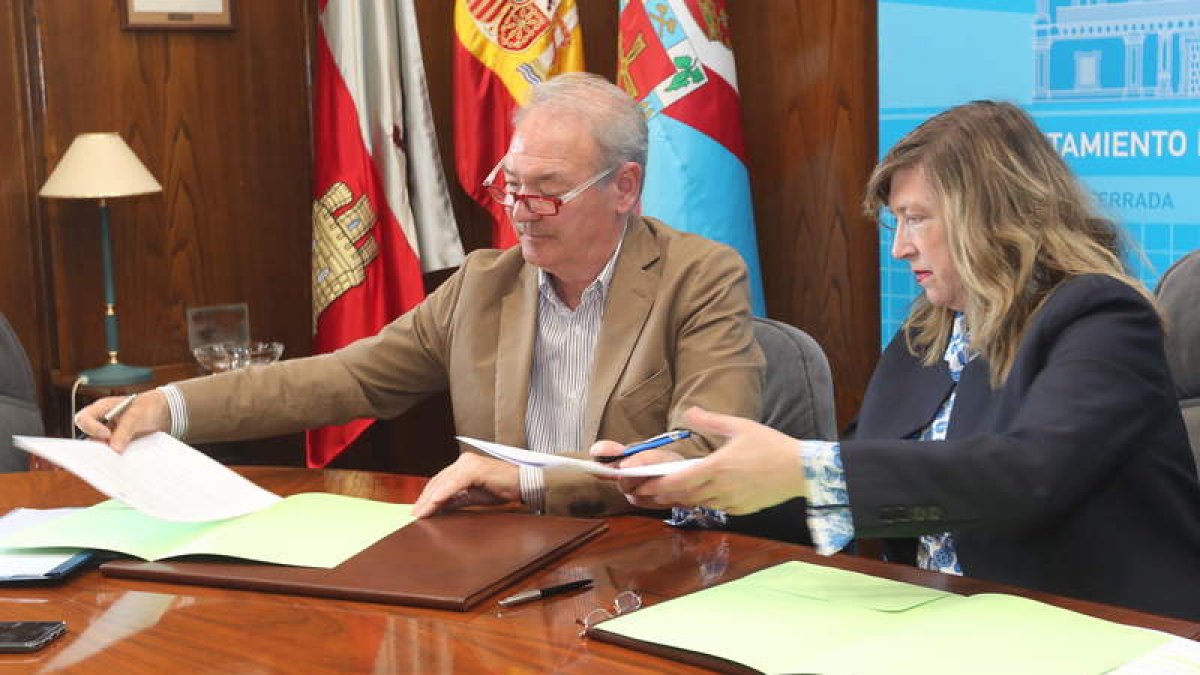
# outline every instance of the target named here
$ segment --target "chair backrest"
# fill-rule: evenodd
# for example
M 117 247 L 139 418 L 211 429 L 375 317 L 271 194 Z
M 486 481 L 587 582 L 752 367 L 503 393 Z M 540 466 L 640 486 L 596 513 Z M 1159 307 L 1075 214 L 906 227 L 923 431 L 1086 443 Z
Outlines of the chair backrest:
M 821 346 L 804 331 L 784 323 L 755 317 L 753 330 L 756 339 L 765 356 L 762 423 L 798 439 L 819 440 L 836 440 L 837 434 L 833 387 L 830 366 Z M 745 516 L 728 516 L 728 528 L 732 531 L 807 545 L 812 544 L 807 526 L 805 499 L 794 499 Z
M 766 362 L 763 383 L 763 411 L 760 422 L 796 438 L 815 440 L 836 440 L 837 434 L 832 378 L 829 363 L 820 345 L 803 330 L 778 321 L 755 317 L 753 327 L 755 338 L 764 354 Z
M 43 423 L 37 400 L 37 394 L 32 368 L 26 353 L 14 331 L 3 314 L 0 314 L 0 472 L 10 472 L 28 469 L 27 455 L 13 446 L 12 439 L 13 434 L 28 435 L 40 435 L 44 433 Z
M 1197 464 L 1200 468 L 1200 250 L 1196 250 L 1179 259 L 1163 276 L 1155 293 L 1167 317 L 1166 353 Z

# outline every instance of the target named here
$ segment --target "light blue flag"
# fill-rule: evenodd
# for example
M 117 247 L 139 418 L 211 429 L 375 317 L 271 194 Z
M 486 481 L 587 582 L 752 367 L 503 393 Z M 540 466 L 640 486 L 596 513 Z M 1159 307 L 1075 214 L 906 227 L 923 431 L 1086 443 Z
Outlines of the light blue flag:
M 734 62 L 724 1 L 718 0 L 696 3 L 674 0 L 625 0 L 621 9 L 618 83 L 640 101 L 647 115 L 649 128 L 649 157 L 642 206 L 644 214 L 660 219 L 676 229 L 699 234 L 728 245 L 740 252 L 748 268 L 753 310 L 758 315 L 766 314 L 748 173 L 744 161 L 744 144 Z

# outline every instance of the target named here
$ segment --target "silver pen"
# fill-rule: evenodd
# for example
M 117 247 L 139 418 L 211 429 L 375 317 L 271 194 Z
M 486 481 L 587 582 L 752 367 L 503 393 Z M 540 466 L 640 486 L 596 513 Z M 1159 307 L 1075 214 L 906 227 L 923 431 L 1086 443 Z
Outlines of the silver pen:
M 102 422 L 106 424 L 110 423 L 123 413 L 134 401 L 139 394 L 135 393 L 125 398 L 102 416 Z

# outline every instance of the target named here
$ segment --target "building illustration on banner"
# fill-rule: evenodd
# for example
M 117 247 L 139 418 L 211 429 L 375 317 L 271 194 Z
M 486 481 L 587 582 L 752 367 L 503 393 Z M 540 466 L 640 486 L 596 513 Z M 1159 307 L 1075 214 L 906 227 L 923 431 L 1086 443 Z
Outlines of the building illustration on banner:
M 1185 0 L 1036 0 L 1033 45 L 1035 73 L 1034 101 L 1070 99 L 1081 100 L 1107 100 L 1161 98 L 1200 98 L 1200 2 Z
M 1200 145 L 1200 0 L 879 0 L 879 142 L 881 155 L 905 134 L 941 110 L 976 99 L 1000 99 L 1018 103 L 1031 114 L 1046 137 L 1092 193 L 1098 208 L 1121 225 L 1131 246 L 1126 261 L 1132 273 L 1151 289 L 1174 260 L 1200 247 Z M 920 291 L 905 263 L 891 258 L 891 237 L 885 229 L 880 235 L 881 329 L 885 343 L 897 332 Z

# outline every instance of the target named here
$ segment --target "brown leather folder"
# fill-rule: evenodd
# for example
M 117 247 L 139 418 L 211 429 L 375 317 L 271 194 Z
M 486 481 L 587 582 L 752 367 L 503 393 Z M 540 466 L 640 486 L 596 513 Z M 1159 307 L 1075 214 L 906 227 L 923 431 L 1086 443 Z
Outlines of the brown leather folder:
M 431 607 L 465 611 L 500 589 L 528 575 L 607 529 L 605 521 L 515 513 L 478 511 L 454 513 L 418 520 L 400 529 L 333 569 L 297 567 L 212 558 L 183 558 L 164 562 L 114 561 L 103 564 L 100 569 L 108 576 Z

